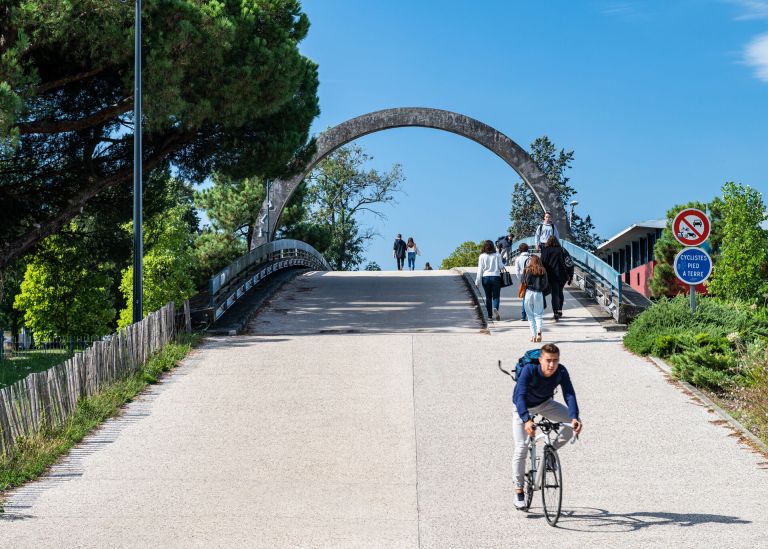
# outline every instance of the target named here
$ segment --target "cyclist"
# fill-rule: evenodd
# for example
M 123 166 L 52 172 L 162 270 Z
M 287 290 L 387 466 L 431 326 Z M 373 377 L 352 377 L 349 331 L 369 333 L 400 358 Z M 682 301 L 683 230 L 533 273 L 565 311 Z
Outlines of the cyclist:
M 532 415 L 539 415 L 552 422 L 570 422 L 571 426 L 562 426 L 554 445 L 558 449 L 570 440 L 574 432 L 578 435 L 582 429 L 576 395 L 567 369 L 559 363 L 560 351 L 556 345 L 549 343 L 542 346 L 538 364 L 529 364 L 524 367 L 517 380 L 513 395 L 514 406 L 513 413 L 513 431 L 515 443 L 513 462 L 513 471 L 516 490 L 515 507 L 519 509 L 525 508 L 524 489 L 524 481 L 527 451 L 530 437 L 535 437 L 535 427 Z M 554 394 L 557 386 L 562 387 L 563 396 L 567 406 L 554 400 Z

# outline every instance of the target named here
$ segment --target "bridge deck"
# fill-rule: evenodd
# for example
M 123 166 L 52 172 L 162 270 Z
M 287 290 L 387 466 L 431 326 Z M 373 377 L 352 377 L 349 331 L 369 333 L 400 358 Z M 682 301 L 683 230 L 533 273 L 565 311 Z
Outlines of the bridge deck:
M 510 364 L 527 348 L 527 324 L 516 320 L 497 322 L 490 336 L 480 333 L 476 313 L 456 274 L 438 273 L 325 274 L 299 278 L 282 290 L 252 324 L 252 336 L 211 338 L 181 368 L 84 443 L 46 478 L 10 494 L 0 523 L 0 539 L 10 547 L 192 546 L 499 547 L 527 544 L 561 547 L 616 546 L 746 547 L 764 545 L 768 528 L 768 471 L 762 458 L 745 448 L 705 410 L 668 382 L 651 364 L 624 351 L 619 335 L 604 332 L 575 300 L 569 298 L 563 322 L 544 331 L 546 339 L 558 342 L 577 388 L 586 428 L 582 440 L 561 452 L 565 474 L 564 515 L 557 530 L 547 526 L 537 505 L 528 516 L 512 509 L 510 381 L 495 369 L 498 357 Z M 520 300 L 510 300 L 502 305 L 502 314 L 517 318 Z

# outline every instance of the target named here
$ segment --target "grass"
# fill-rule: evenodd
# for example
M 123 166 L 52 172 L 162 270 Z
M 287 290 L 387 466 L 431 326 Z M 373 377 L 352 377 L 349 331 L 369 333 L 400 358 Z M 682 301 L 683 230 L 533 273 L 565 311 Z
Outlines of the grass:
M 0 388 L 8 386 L 25 377 L 31 373 L 44 371 L 69 359 L 73 355 L 66 349 L 55 349 L 51 350 L 45 350 L 25 351 L 0 360 Z
M 64 425 L 46 428 L 33 437 L 23 437 L 16 440 L 11 455 L 0 459 L 0 492 L 20 485 L 39 476 L 89 433 L 107 419 L 118 414 L 121 407 L 135 398 L 148 384 L 156 383 L 162 374 L 174 368 L 179 360 L 183 359 L 201 339 L 201 335 L 195 334 L 166 345 L 160 352 L 150 359 L 143 369 L 131 376 L 115 383 L 94 396 L 79 401 L 76 411 Z

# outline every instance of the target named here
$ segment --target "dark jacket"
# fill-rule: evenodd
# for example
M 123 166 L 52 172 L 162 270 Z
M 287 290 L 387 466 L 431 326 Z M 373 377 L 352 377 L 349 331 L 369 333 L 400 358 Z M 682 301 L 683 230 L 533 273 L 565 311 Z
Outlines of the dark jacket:
M 541 255 L 541 259 L 551 283 L 555 284 L 564 285 L 566 281 L 573 277 L 573 268 L 568 268 L 565 263 L 565 257 L 568 252 L 560 246 L 547 246 L 542 249 Z
M 405 258 L 406 254 L 406 250 L 407 246 L 404 240 L 400 239 L 395 239 L 393 247 L 396 257 Z
M 530 420 L 529 408 L 537 406 L 552 398 L 558 385 L 562 387 L 563 397 L 567 405 L 570 419 L 579 419 L 579 410 L 574 389 L 567 369 L 561 363 L 553 376 L 548 378 L 543 375 L 540 364 L 530 364 L 524 367 L 516 383 L 513 395 L 513 400 L 520 418 L 524 422 Z
M 542 275 L 535 275 L 531 273 L 526 271 L 524 280 L 527 288 L 532 291 L 543 292 L 541 293 L 547 294 L 549 289 L 549 284 L 548 277 L 546 273 Z

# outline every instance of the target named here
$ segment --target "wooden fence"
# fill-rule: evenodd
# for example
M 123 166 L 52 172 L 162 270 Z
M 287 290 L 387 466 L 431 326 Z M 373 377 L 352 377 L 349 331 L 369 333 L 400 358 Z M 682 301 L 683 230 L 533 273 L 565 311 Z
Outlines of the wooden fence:
M 175 337 L 176 329 L 175 305 L 171 302 L 159 310 L 151 313 L 141 321 L 131 325 L 115 334 L 107 341 L 97 341 L 88 349 L 75 355 L 65 362 L 42 372 L 32 374 L 10 386 L 0 389 L 0 455 L 8 456 L 17 437 L 35 435 L 44 425 L 55 426 L 63 424 L 75 410 L 78 399 L 94 395 L 104 387 L 135 372 L 144 365 L 149 358 Z

